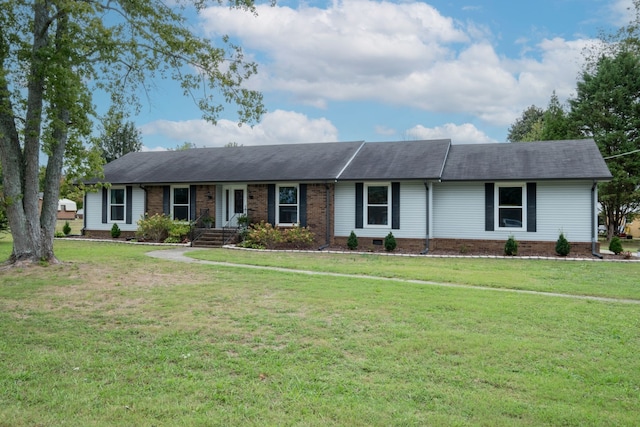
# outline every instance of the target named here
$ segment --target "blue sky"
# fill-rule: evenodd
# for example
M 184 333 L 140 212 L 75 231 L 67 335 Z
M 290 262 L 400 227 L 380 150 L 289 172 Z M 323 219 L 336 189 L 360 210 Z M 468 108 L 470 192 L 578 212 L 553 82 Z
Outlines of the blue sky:
M 251 88 L 262 91 L 268 112 L 258 125 L 237 127 L 233 107 L 227 109 L 216 126 L 204 122 L 193 100 L 183 97 L 178 86 L 170 81 L 155 82 L 157 88 L 134 121 L 142 133 L 145 150 L 170 149 L 188 140 L 198 146 L 222 146 L 230 142 L 246 145 L 365 140 L 380 141 L 450 138 L 454 144 L 504 142 L 511 123 L 531 104 L 545 108 L 554 89 L 563 103 L 573 95 L 583 60 L 582 49 L 593 43 L 601 30 L 610 30 L 628 22 L 631 0 L 497 0 L 369 1 L 365 0 L 305 1 L 281 0 L 275 7 L 257 6 L 258 16 L 222 7 L 210 7 L 189 23 L 200 32 L 215 41 L 226 33 L 243 46 L 246 55 L 259 64 L 259 74 L 247 83 Z

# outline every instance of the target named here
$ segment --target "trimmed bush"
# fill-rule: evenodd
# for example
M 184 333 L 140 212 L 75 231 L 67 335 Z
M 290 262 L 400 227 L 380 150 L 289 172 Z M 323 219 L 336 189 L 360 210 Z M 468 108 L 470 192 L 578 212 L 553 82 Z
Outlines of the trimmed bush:
M 68 221 L 65 221 L 65 223 L 62 229 L 63 232 L 65 236 L 67 236 L 69 235 L 71 231 L 71 227 Z
M 116 238 L 120 237 L 121 233 L 121 231 L 117 223 L 114 223 L 111 229 L 110 233 L 112 238 Z
M 168 231 L 168 237 L 163 241 L 166 243 L 181 243 L 185 242 L 191 230 L 190 224 L 183 221 L 178 221 L 174 220 L 171 225 L 170 229 Z
M 266 249 L 289 248 L 301 249 L 310 247 L 314 241 L 314 235 L 308 228 L 304 227 L 295 226 L 291 228 L 282 229 L 276 228 L 271 224 L 263 221 L 259 223 L 252 224 L 247 230 L 245 238 L 241 245 L 247 247 L 257 249 Z
M 397 245 L 396 239 L 395 238 L 391 232 L 385 237 L 384 242 L 384 246 L 386 251 L 390 252 L 396 249 Z
M 614 236 L 611 240 L 609 246 L 609 251 L 613 252 L 614 254 L 618 255 L 623 252 L 622 244 L 620 239 L 618 236 Z
M 169 232 L 172 227 L 173 222 L 168 215 L 156 214 L 152 216 L 145 215 L 144 217 L 137 221 L 138 228 L 136 232 L 136 237 L 139 239 L 157 242 L 164 242 L 169 235 Z
M 560 235 L 556 243 L 555 249 L 557 254 L 561 256 L 567 256 L 570 252 L 570 245 L 568 241 L 565 237 L 563 233 L 560 233 Z
M 510 236 L 506 242 L 504 250 L 504 254 L 508 256 L 513 256 L 517 255 L 518 249 L 518 244 L 514 236 Z
M 349 250 L 353 250 L 357 249 L 358 245 L 358 239 L 354 231 L 351 231 L 351 232 L 347 241 L 347 246 Z

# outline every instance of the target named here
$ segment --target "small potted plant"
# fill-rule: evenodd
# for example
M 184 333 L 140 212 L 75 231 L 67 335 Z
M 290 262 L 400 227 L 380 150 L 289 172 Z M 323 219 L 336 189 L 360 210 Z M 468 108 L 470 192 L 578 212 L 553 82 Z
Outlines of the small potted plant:
M 215 222 L 213 218 L 207 215 L 202 218 L 203 226 L 204 224 L 205 228 L 212 228 L 212 227 Z
M 237 222 L 239 226 L 239 227 L 244 228 L 248 227 L 249 223 L 249 219 L 247 215 L 245 214 L 243 214 L 238 217 Z

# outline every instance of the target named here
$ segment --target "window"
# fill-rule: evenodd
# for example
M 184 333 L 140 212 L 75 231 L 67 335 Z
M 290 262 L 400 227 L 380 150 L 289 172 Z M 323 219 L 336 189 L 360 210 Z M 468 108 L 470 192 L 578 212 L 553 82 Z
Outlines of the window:
M 125 188 L 110 188 L 110 221 L 114 222 L 119 221 L 125 221 Z
M 189 220 L 189 207 L 190 203 L 189 196 L 190 191 L 189 187 L 174 187 L 172 194 L 172 212 L 174 220 Z
M 278 224 L 298 224 L 298 186 L 278 186 L 278 220 Z
M 517 186 L 496 186 L 497 198 L 498 203 L 497 210 L 497 222 L 498 228 L 522 228 L 525 223 L 525 212 L 524 201 L 526 200 L 525 193 L 525 188 L 522 184 Z
M 366 186 L 366 194 L 365 198 L 366 202 L 365 210 L 366 214 L 366 221 L 367 225 L 380 226 L 389 226 L 389 210 L 390 204 L 389 185 L 383 185 L 375 184 Z

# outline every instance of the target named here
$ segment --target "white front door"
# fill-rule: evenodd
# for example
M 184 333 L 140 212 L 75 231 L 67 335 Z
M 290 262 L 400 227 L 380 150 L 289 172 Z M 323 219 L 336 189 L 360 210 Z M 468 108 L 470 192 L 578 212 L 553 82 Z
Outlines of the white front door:
M 223 226 L 237 227 L 238 223 L 238 218 L 247 213 L 247 207 L 246 186 L 225 186 L 223 189 Z

